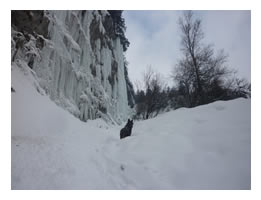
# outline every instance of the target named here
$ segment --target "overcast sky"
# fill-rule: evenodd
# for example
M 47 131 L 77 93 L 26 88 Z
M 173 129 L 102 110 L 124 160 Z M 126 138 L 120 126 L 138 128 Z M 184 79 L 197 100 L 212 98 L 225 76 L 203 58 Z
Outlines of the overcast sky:
M 170 85 L 172 84 L 171 78 L 169 76 L 172 68 L 180 57 L 182 56 L 180 52 L 180 31 L 177 23 L 178 19 L 182 14 L 182 11 L 124 11 L 123 14 L 127 28 L 126 35 L 130 42 L 130 46 L 126 52 L 126 56 L 129 63 L 128 69 L 130 78 L 134 84 L 137 80 L 141 80 L 142 74 L 145 70 L 147 66 L 151 65 L 153 68 L 162 73 Z M 250 74 L 251 70 L 251 11 L 194 11 L 196 17 L 202 18 L 202 25 L 205 36 L 204 41 L 207 44 L 214 44 L 215 50 L 224 49 L 229 55 L 229 60 L 227 64 L 229 67 L 238 70 L 238 76 L 251 80 Z

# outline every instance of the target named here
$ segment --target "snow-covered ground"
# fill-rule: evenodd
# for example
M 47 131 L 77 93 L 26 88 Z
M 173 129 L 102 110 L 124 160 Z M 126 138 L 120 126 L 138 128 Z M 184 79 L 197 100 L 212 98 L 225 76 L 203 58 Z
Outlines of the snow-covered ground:
M 133 135 L 122 140 L 119 139 L 120 126 L 107 125 L 101 120 L 90 120 L 86 123 L 82 122 L 52 102 L 48 96 L 39 94 L 36 90 L 37 85 L 30 71 L 23 72 L 15 66 L 12 70 L 12 86 L 16 92 L 12 92 L 12 123 L 11 127 L 12 145 L 11 161 L 12 167 L 12 189 L 251 189 L 251 133 L 250 100 L 240 99 L 225 102 L 221 101 L 191 109 L 183 108 L 160 115 L 156 118 L 144 121 L 134 122 Z

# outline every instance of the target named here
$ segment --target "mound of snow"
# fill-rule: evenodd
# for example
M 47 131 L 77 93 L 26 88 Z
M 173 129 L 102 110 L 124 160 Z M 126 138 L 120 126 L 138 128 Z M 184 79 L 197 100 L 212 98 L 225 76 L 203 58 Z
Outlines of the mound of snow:
M 240 99 L 225 102 L 221 101 L 191 109 L 183 108 L 160 115 L 156 118 L 144 121 L 134 122 L 133 135 L 122 140 L 119 139 L 119 131 L 123 127 L 108 125 L 101 120 L 95 120 L 84 123 L 59 107 L 43 94 L 38 93 L 35 89 L 33 76 L 28 72 L 26 76 L 19 68 L 12 68 L 12 87 L 17 91 L 12 93 L 12 189 L 250 189 L 251 175 L 250 160 L 251 151 L 250 100 Z

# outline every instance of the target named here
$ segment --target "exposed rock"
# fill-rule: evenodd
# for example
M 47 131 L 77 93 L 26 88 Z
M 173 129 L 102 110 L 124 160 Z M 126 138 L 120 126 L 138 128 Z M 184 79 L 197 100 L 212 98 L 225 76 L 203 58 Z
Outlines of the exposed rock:
M 12 10 L 11 13 L 11 20 L 12 26 L 15 26 L 16 31 L 18 31 L 24 33 L 28 33 L 33 35 L 35 34 L 45 36 L 43 37 L 48 38 L 48 31 L 49 19 L 46 17 L 45 12 L 47 11 L 37 10 L 24 10 L 26 11 L 20 10 Z

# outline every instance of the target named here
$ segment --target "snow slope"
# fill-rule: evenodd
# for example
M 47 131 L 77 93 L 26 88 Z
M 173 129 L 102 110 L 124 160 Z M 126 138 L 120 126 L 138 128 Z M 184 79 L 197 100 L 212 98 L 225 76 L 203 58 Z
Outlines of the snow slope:
M 12 159 L 12 189 L 250 189 L 251 185 L 250 156 L 251 135 L 250 100 L 240 99 L 224 102 L 217 102 L 191 109 L 180 109 L 163 114 L 153 119 L 134 123 L 133 136 L 120 140 L 119 133 L 121 127 L 108 125 L 101 120 L 95 120 L 84 123 L 58 106 L 47 97 L 36 91 L 37 85 L 32 72 L 22 68 L 12 67 L 12 87 L 17 91 L 12 93 Z

